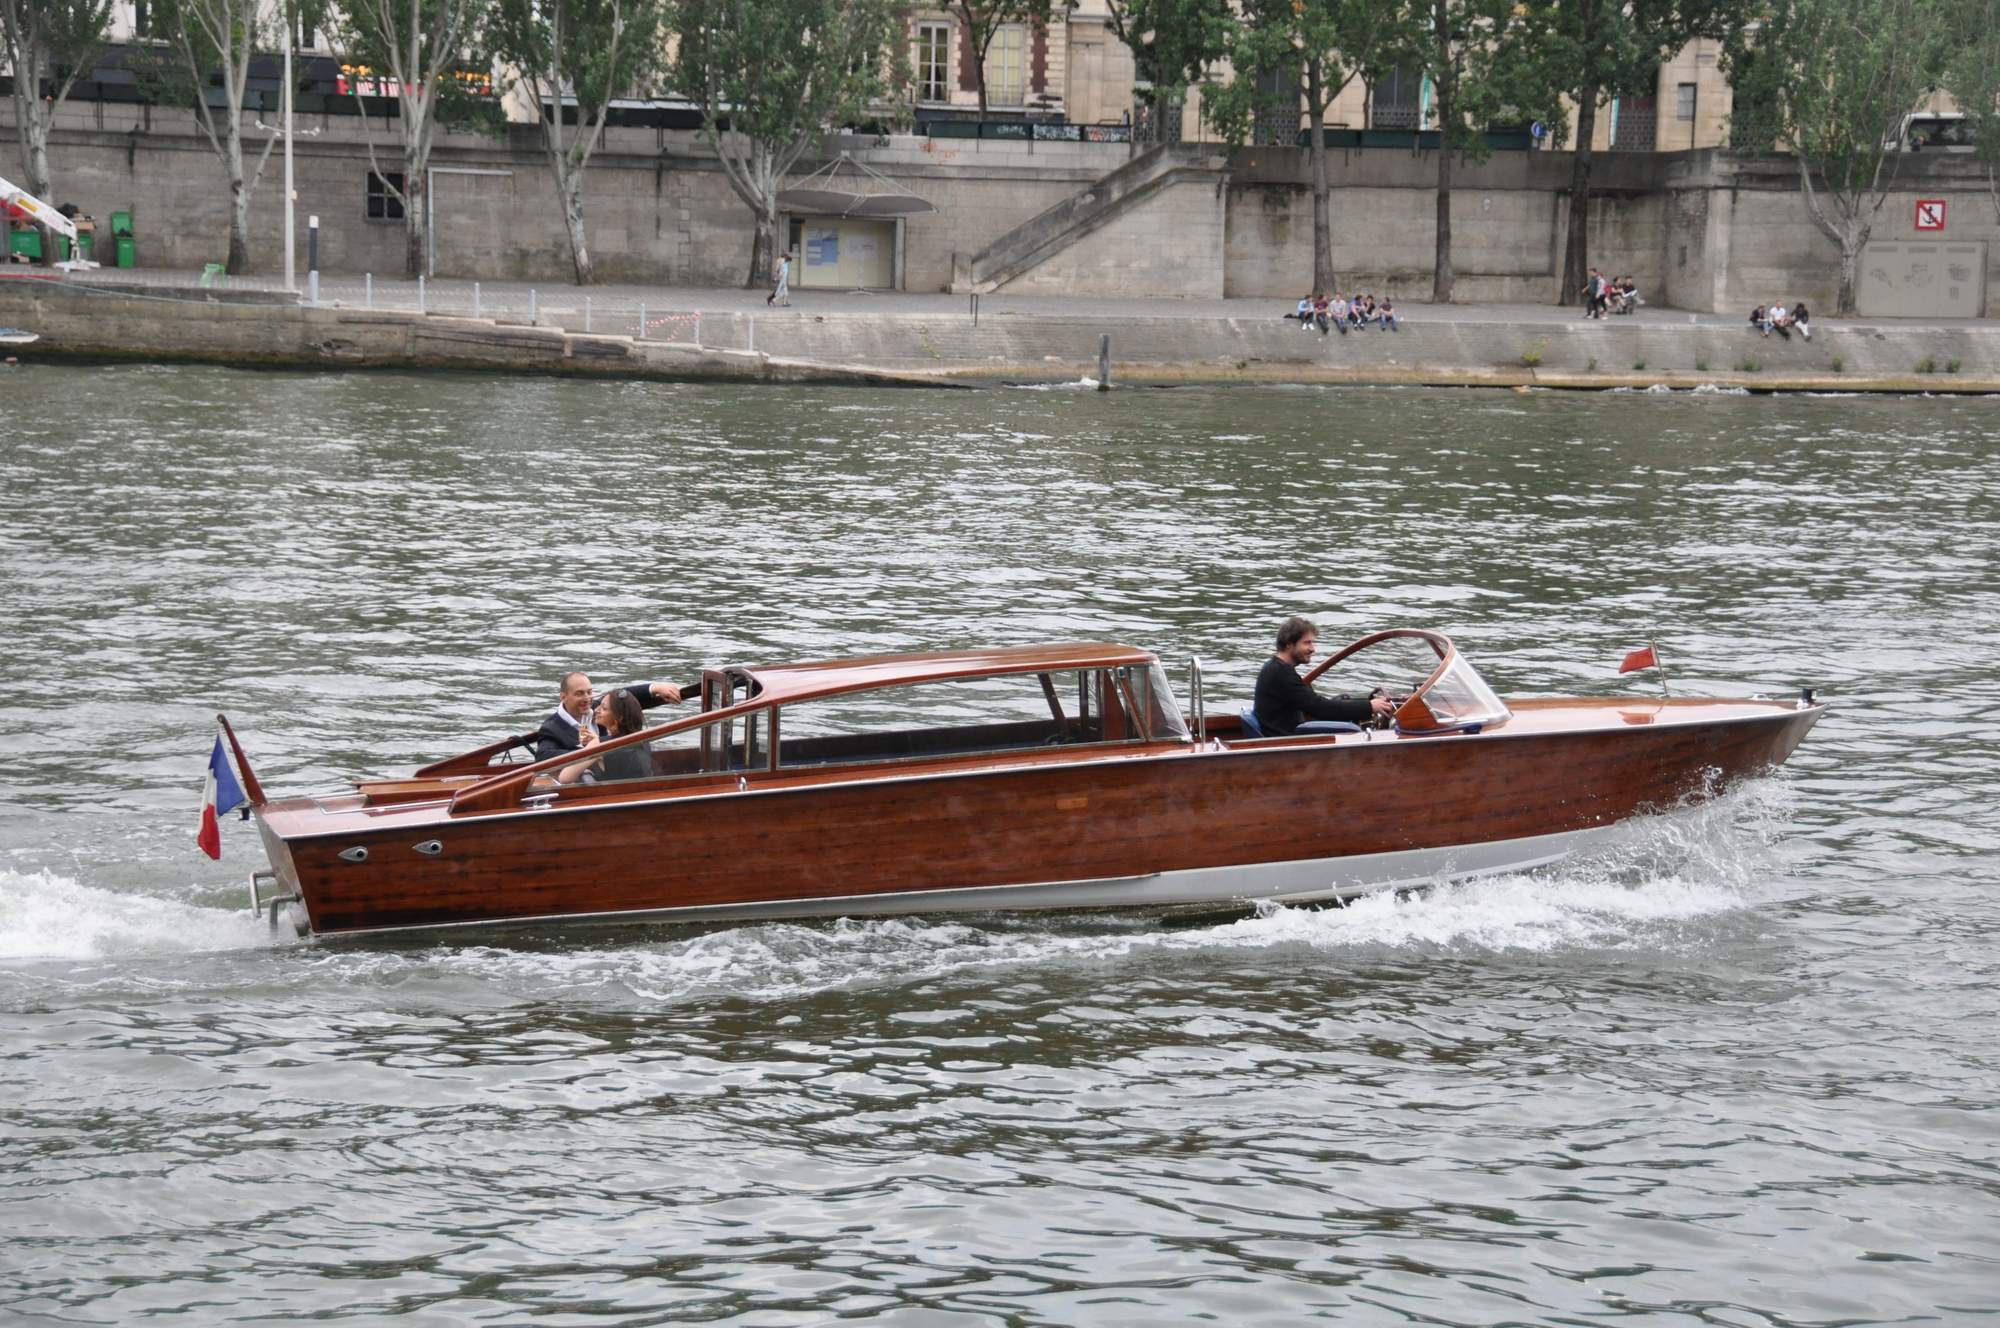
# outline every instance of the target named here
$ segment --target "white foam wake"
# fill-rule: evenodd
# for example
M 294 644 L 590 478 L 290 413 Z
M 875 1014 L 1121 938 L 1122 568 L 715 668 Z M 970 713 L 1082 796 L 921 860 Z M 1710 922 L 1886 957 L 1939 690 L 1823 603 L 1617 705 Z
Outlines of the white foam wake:
M 50 871 L 24 872 L 0 869 L 0 961 L 47 959 L 93 959 L 111 955 L 178 953 L 244 948 L 269 944 L 268 927 L 247 910 L 219 909 L 152 895 L 119 892 L 90 886 Z

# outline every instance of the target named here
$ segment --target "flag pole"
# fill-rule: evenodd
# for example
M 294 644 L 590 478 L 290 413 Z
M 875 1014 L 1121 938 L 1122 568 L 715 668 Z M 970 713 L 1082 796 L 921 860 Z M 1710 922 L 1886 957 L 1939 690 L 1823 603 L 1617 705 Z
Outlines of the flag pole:
M 1671 699 L 1671 695 L 1668 684 L 1668 677 L 1661 661 L 1655 639 L 1648 637 L 1649 649 L 1653 652 L 1654 666 L 1659 675 L 1664 698 Z

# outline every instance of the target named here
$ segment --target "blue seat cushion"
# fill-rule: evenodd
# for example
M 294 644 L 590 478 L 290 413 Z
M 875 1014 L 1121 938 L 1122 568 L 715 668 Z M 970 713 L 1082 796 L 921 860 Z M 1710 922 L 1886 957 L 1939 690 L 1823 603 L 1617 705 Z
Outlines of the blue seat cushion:
M 1265 736 L 1256 719 L 1252 708 L 1246 707 L 1239 711 L 1243 732 L 1247 737 L 1258 738 Z

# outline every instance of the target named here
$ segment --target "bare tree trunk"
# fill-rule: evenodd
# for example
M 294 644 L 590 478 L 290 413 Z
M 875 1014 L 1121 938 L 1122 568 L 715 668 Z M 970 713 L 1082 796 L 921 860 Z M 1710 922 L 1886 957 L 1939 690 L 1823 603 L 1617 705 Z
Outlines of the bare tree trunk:
M 37 101 L 29 103 L 30 110 L 22 124 L 24 165 L 28 180 L 29 191 L 46 202 L 55 205 L 51 168 L 49 164 L 48 145 L 50 130 L 49 119 L 44 104 Z
M 557 164 L 557 181 L 564 222 L 572 251 L 576 285 L 587 286 L 594 284 L 594 269 L 585 234 L 581 193 L 581 174 Z M 554 158 L 560 164 L 562 158 Z
M 1859 263 L 1869 228 L 1864 228 L 1857 234 L 1851 227 L 1842 240 L 1841 278 L 1837 298 L 1836 316 L 1851 317 L 1856 313 L 1856 294 Z
M 1316 292 L 1330 292 L 1335 284 L 1331 254 L 1330 189 L 1328 179 L 1324 122 L 1324 69 L 1316 56 L 1306 62 L 1308 111 L 1313 116 L 1308 146 L 1312 172 L 1313 211 L 1314 287 Z
M 757 289 L 771 284 L 774 265 L 779 253 L 775 193 L 754 213 L 754 230 L 750 272 L 746 284 L 746 289 Z
M 240 163 L 232 165 L 231 194 L 231 211 L 226 272 L 231 275 L 244 275 L 250 270 L 249 253 L 249 194 L 240 175 Z
M 427 184 L 423 169 L 417 168 L 414 161 L 406 156 L 404 185 L 406 234 L 405 278 L 415 279 L 428 273 Z
M 1453 140 L 1457 126 L 1448 0 L 1434 0 L 1431 18 L 1432 35 L 1436 44 L 1436 68 L 1432 78 L 1437 91 L 1437 109 L 1440 131 L 1434 231 L 1435 238 L 1433 304 L 1449 304 L 1453 300 L 1455 284 L 1451 207 L 1453 184 Z
M 1593 159 L 1592 143 L 1600 89 L 1594 84 L 1580 89 L 1577 140 L 1574 150 L 1565 259 L 1557 303 L 1566 306 L 1579 299 L 1588 271 L 1590 176 Z

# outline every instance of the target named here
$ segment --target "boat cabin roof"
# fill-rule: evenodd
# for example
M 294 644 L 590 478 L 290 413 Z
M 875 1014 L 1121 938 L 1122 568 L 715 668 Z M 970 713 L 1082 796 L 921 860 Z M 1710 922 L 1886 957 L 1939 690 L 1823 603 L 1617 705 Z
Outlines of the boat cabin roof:
M 1124 644 L 1101 642 L 1074 643 L 853 657 L 813 662 L 748 667 L 742 670 L 759 684 L 759 703 L 774 703 L 883 687 L 1015 673 L 1035 673 L 1085 669 L 1149 665 L 1157 661 L 1154 653 Z

